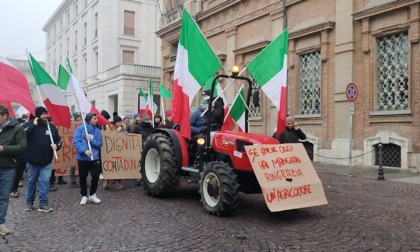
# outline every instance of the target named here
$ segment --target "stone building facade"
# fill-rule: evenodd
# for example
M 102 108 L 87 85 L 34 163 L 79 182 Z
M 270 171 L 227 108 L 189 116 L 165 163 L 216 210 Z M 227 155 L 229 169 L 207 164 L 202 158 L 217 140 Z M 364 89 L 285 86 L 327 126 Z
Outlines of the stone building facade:
M 235 65 L 243 68 L 272 40 L 280 34 L 286 24 L 289 30 L 288 75 L 288 112 L 308 135 L 305 145 L 313 160 L 327 163 L 349 164 L 349 156 L 352 155 L 352 164 L 369 166 L 378 165 L 378 144 L 383 144 L 383 165 L 416 171 L 420 165 L 420 111 L 418 94 L 420 85 L 420 0 L 287 0 L 283 1 L 275 0 L 188 0 L 169 9 L 164 3 L 162 26 L 157 33 L 162 40 L 162 83 L 171 90 L 181 19 L 182 8 L 186 8 L 194 18 L 223 64 L 221 73 Z M 271 135 L 277 121 L 274 105 L 260 92 L 258 106 L 251 106 L 250 131 Z M 358 86 L 358 98 L 354 103 L 353 116 L 350 110 L 350 104 L 346 96 L 346 87 L 351 82 Z M 236 92 L 232 85 L 222 82 L 222 87 L 227 87 L 225 95 L 231 103 Z
M 57 77 L 59 63 L 66 67 L 68 55 L 73 72 L 83 86 L 89 98 L 99 110 L 105 109 L 111 113 L 116 111 L 121 115 L 130 115 L 138 111 L 138 96 L 140 87 L 145 93 L 149 88 L 149 82 L 151 77 L 156 94 L 159 90 L 158 85 L 160 81 L 160 39 L 154 34 L 159 26 L 160 15 L 157 1 L 151 0 L 65 0 L 57 9 L 42 28 L 46 33 L 46 69 L 52 77 Z M 66 96 L 72 111 L 78 110 L 73 94 L 68 92 Z M 155 97 L 158 104 L 158 97 Z

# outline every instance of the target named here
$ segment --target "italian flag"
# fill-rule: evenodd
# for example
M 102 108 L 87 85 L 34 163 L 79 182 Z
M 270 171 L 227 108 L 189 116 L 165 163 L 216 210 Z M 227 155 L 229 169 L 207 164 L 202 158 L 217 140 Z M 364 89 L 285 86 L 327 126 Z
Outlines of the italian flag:
M 95 113 L 98 119 L 98 123 L 103 126 L 109 124 L 109 121 L 104 117 L 101 114 L 91 103 L 87 98 L 86 94 L 82 88 L 79 82 L 73 73 L 69 74 L 61 64 L 59 67 L 58 86 L 64 91 L 73 89 L 72 90 L 76 98 L 80 112 L 85 114 L 88 113 Z M 71 72 L 71 67 L 70 70 Z
M 235 124 L 232 118 L 229 114 L 229 106 L 227 105 L 227 101 L 224 95 L 223 90 L 218 80 L 216 80 L 216 83 L 214 91 L 213 97 L 220 97 L 223 99 L 224 105 L 224 114 L 225 116 L 223 124 L 221 130 L 233 130 L 235 125 Z M 213 81 L 213 77 L 211 77 L 206 83 L 204 89 L 204 90 L 209 89 L 211 89 L 211 86 Z
M 138 113 L 141 115 L 146 114 L 150 116 L 152 119 L 152 113 L 150 109 L 148 108 L 150 107 L 148 103 L 148 94 L 145 94 L 140 88 L 139 93 L 139 108 Z M 157 111 L 157 106 L 154 102 L 153 104 L 153 113 L 156 113 Z
M 229 116 L 235 121 L 238 126 L 238 130 L 241 131 L 245 131 L 246 129 L 245 124 L 246 126 L 245 117 L 246 106 L 245 99 L 245 94 L 242 86 L 240 90 L 234 100 L 227 116 Z
M 9 102 L 15 102 L 20 104 L 24 107 L 34 115 L 35 113 L 35 105 L 31 95 L 27 80 L 24 74 L 21 72 L 14 66 L 4 57 L 0 56 L 0 100 Z M 10 110 L 9 113 L 13 112 L 13 110 Z
M 64 94 L 55 82 L 36 60 L 35 60 L 31 54 L 28 54 L 30 66 L 37 86 L 42 100 L 48 112 L 51 117 L 54 124 L 68 128 L 69 128 L 71 124 L 71 120 L 70 111 L 65 98 Z
M 174 72 L 173 89 L 172 112 L 173 121 L 180 126 L 180 132 L 186 139 L 191 139 L 190 128 L 190 107 L 194 97 L 207 80 L 213 76 L 221 66 L 221 63 L 217 57 L 196 23 L 184 8 L 182 23 L 175 67 Z
M 253 59 L 246 67 L 257 83 L 270 100 L 276 107 L 278 112 L 277 129 L 277 135 L 283 132 L 286 124 L 287 110 L 287 105 L 286 100 L 287 96 L 286 92 L 287 80 L 287 63 L 288 41 L 288 29 L 286 29 Z

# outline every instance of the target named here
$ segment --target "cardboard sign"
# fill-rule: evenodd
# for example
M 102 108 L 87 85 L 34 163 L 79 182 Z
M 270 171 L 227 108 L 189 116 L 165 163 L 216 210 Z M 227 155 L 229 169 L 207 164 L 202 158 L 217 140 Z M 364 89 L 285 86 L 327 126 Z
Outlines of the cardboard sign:
M 253 145 L 245 146 L 246 152 L 263 192 L 266 203 L 271 212 L 315 206 L 323 205 L 328 203 L 326 199 L 322 184 L 308 156 L 304 147 L 300 142 L 293 144 L 265 145 Z
M 59 176 L 63 175 L 67 175 L 70 167 L 76 167 L 77 165 L 76 155 L 76 151 L 73 146 L 73 135 L 76 128 L 80 125 L 82 121 L 72 122 L 71 127 L 67 128 L 61 126 L 57 126 L 58 132 L 60 136 L 62 141 L 62 145 L 61 149 L 57 152 L 58 160 L 53 157 L 52 164 L 52 168 L 56 170 L 56 175 Z
M 125 132 L 121 132 L 101 131 L 103 143 L 101 150 L 102 168 L 103 174 L 105 179 L 136 179 L 140 178 L 140 164 L 142 145 L 141 135 L 133 134 L 126 134 Z

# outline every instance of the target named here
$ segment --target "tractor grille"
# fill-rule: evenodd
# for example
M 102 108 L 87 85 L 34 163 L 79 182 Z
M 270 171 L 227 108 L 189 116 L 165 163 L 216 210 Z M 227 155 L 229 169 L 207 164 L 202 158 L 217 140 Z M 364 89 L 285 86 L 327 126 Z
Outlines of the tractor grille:
M 397 145 L 393 144 L 382 144 L 383 147 L 382 152 L 382 165 L 385 166 L 396 167 L 400 168 L 401 166 L 401 147 Z M 379 165 L 379 150 L 378 145 L 375 145 L 375 165 Z
M 245 150 L 244 146 L 251 145 L 252 145 L 254 144 L 246 141 L 240 140 L 236 140 L 236 142 L 237 150 L 240 151 L 245 152 Z

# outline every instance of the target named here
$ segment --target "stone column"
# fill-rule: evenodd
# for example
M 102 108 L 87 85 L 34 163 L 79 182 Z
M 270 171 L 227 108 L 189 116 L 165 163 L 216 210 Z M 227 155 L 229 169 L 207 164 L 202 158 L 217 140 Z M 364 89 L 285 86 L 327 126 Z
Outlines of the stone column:
M 353 29 L 354 31 L 352 14 L 353 12 L 353 1 L 345 0 L 336 0 L 336 19 L 335 36 L 336 40 L 334 50 L 335 48 L 335 77 L 334 100 L 335 106 L 334 117 L 335 138 L 332 142 L 331 148 L 334 150 L 348 151 L 349 147 L 349 120 L 349 103 L 346 98 L 345 90 L 348 83 L 353 80 L 353 68 L 354 46 Z

